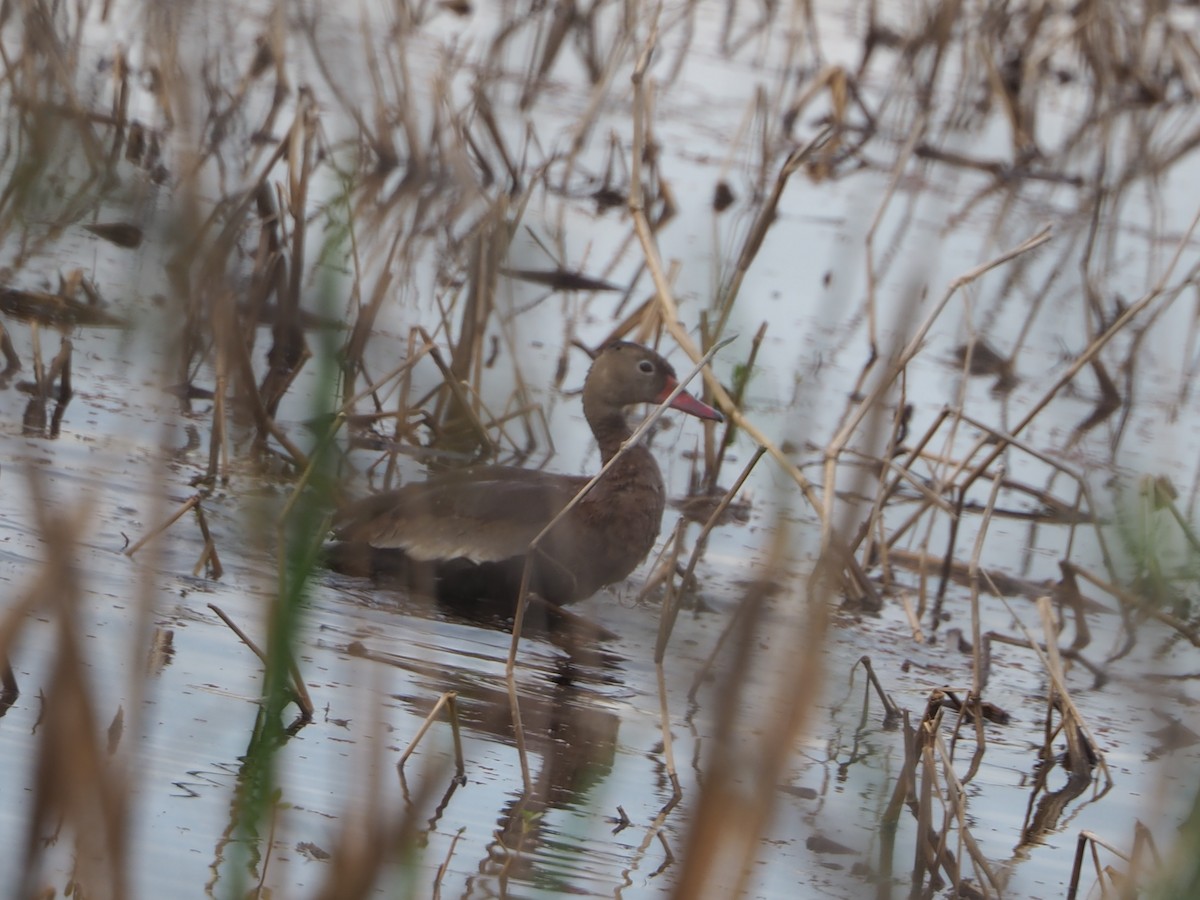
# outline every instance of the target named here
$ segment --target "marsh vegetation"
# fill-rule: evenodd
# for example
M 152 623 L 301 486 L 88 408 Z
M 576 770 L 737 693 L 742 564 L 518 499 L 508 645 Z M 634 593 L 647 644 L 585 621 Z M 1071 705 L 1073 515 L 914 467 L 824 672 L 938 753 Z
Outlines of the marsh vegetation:
M 1200 76 L 1196 5 L 1180 2 L 652 3 L 639 0 L 249 4 L 21 0 L 4 8 L 0 161 L 0 753 L 8 762 L 0 829 L 12 856 L 3 896 L 798 896 L 1193 896 L 1196 890 L 1197 490 L 1197 160 Z M 649 561 L 625 584 L 581 603 L 565 635 L 480 622 L 320 565 L 332 510 L 345 499 L 484 460 L 579 474 L 598 468 L 574 399 L 592 352 L 617 337 L 657 346 L 726 419 L 723 425 L 658 421 L 648 437 L 667 472 L 672 513 Z

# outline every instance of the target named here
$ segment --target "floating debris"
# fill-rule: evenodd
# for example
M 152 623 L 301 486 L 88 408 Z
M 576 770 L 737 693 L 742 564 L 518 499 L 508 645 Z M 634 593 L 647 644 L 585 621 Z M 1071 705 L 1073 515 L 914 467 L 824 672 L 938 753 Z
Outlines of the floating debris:
M 119 247 L 127 249 L 136 249 L 142 242 L 144 235 L 143 230 L 138 226 L 130 223 L 117 222 L 113 223 L 101 223 L 84 226 L 85 230 Z
M 127 327 L 127 321 L 107 311 L 98 305 L 81 301 L 72 297 L 38 291 L 28 291 L 0 286 L 0 312 L 24 322 L 34 322 L 51 327 L 74 326 L 113 327 Z

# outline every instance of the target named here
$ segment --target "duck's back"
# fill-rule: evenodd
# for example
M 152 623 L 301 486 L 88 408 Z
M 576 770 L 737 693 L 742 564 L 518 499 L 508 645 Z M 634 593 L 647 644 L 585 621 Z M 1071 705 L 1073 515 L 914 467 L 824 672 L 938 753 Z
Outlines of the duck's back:
M 397 581 L 418 592 L 457 606 L 479 600 L 508 604 L 516 602 L 529 545 L 587 483 L 586 478 L 502 467 L 482 467 L 456 472 L 363 499 L 343 509 L 335 523 L 336 544 L 329 548 L 328 563 L 336 571 Z M 531 589 L 556 604 L 584 599 L 606 585 L 624 579 L 643 561 L 656 540 L 665 504 L 661 475 L 648 451 L 636 446 L 541 540 L 533 565 Z

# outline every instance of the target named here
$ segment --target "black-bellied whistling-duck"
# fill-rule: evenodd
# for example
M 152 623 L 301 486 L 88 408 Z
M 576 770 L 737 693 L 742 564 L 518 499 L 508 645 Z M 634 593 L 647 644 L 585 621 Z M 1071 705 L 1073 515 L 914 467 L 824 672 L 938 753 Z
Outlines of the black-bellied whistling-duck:
M 370 574 L 405 580 L 413 589 L 453 605 L 484 601 L 510 608 L 517 598 L 529 544 L 586 484 L 589 478 L 487 465 L 455 472 L 362 499 L 341 510 L 335 522 L 336 543 L 329 548 L 330 567 L 351 574 Z M 625 579 L 648 555 L 659 533 L 666 498 L 661 473 L 648 448 L 641 444 L 630 448 L 579 503 L 541 540 L 531 577 L 531 589 L 555 605 L 587 598 L 603 586 Z M 656 352 L 628 341 L 607 345 L 594 360 L 583 387 L 583 410 L 606 464 L 631 434 L 625 411 L 631 404 L 662 403 L 678 384 L 673 367 Z M 721 421 L 720 413 L 683 391 L 671 402 L 671 407 L 704 419 Z

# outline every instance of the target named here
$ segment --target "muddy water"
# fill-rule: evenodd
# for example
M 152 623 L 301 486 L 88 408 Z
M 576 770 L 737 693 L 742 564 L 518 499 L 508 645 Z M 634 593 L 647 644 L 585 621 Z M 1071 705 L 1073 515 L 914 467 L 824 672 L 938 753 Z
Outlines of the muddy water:
M 396 817 L 418 810 L 417 852 L 378 886 L 381 896 L 432 896 L 436 878 L 443 896 L 659 896 L 670 892 L 715 735 L 713 700 L 726 668 L 688 697 L 781 517 L 793 522 L 797 570 L 812 556 L 813 518 L 767 463 L 749 483 L 750 522 L 716 531 L 702 573 L 705 610 L 680 616 L 664 671 L 672 747 L 682 798 L 673 804 L 653 658 L 658 609 L 633 601 L 645 573 L 576 607 L 619 635 L 592 664 L 570 664 L 553 644 L 525 640 L 517 679 L 534 793 L 525 797 L 505 682 L 506 634 L 434 613 L 412 598 L 326 573 L 313 581 L 298 660 L 318 715 L 279 750 L 281 797 L 273 830 L 254 845 L 253 882 L 262 874 L 276 896 L 312 896 L 336 876 L 329 858 L 374 810 Z M 233 802 L 258 711 L 261 665 L 209 609 L 213 603 L 260 636 L 276 577 L 273 523 L 291 485 L 240 469 L 204 504 L 225 571 L 219 581 L 192 574 L 202 546 L 193 520 L 185 518 L 132 560 L 121 554 L 192 493 L 206 450 L 189 448 L 188 425 L 206 435 L 211 416 L 204 402 L 188 417 L 159 388 L 174 381 L 169 309 L 151 301 L 167 284 L 153 244 L 131 257 L 74 230 L 45 253 L 45 273 L 84 262 L 135 324 L 130 330 L 76 329 L 75 396 L 56 441 L 30 438 L 20 429 L 26 398 L 11 386 L 0 392 L 0 583 L 11 603 L 33 582 L 46 555 L 36 535 L 25 469 L 41 471 L 55 511 L 89 504 L 90 522 L 75 557 L 86 589 L 78 614 L 92 695 L 102 728 L 121 718 L 127 726 L 114 748 L 134 766 L 130 851 L 136 896 L 225 896 L 246 881 L 244 847 L 232 838 Z M 1051 811 L 1062 773 L 1035 789 L 1047 686 L 1043 667 L 1029 650 L 996 646 L 987 697 L 1012 715 L 1009 725 L 986 725 L 987 749 L 967 792 L 967 827 L 1013 896 L 1062 897 L 1078 832 L 1089 829 L 1126 848 L 1138 817 L 1165 848 L 1193 798 L 1196 747 L 1166 745 L 1162 727 L 1193 704 L 1191 685 L 1154 678 L 1193 671 L 1195 658 L 1148 624 L 1133 652 L 1111 666 L 1102 688 L 1079 666 L 1069 672 L 1073 695 L 1115 777 L 1110 791 L 1090 790 Z M 918 642 L 896 601 L 877 618 L 837 617 L 824 651 L 826 679 L 812 724 L 794 753 L 752 881 L 752 896 L 862 896 L 880 866 L 880 821 L 904 759 L 901 732 L 884 726 L 877 702 L 862 712 L 864 654 L 900 707 L 919 718 L 931 689 L 969 687 L 972 661 L 943 632 L 969 626 L 965 591 L 951 587 L 938 640 Z M 763 319 L 771 323 L 746 408 L 759 425 L 811 464 L 830 435 L 865 356 L 865 231 L 890 177 L 884 163 L 851 176 L 790 188 L 733 317 L 741 337 L 717 364 L 727 376 Z M 669 34 L 681 68 L 659 106 L 658 137 L 682 212 L 662 236 L 664 255 L 684 263 L 676 289 L 691 317 L 713 289 L 715 262 L 734 258 L 748 217 L 713 218 L 707 204 L 755 85 L 780 83 L 786 52 L 769 31 L 731 58 L 718 49 L 720 21 L 699 16 L 700 33 L 685 54 L 683 29 Z M 1059 263 L 1051 245 L 1017 287 L 987 280 L 940 321 L 907 376 L 917 435 L 946 403 L 959 403 L 989 423 L 1015 422 L 1085 341 L 1076 279 L 1054 283 L 1021 355 L 1016 389 L 997 399 L 985 380 L 958 380 L 952 351 L 975 328 L 998 346 L 1012 347 L 1040 278 Z M 1000 201 L 967 207 L 983 179 L 941 169 L 906 187 L 917 211 L 908 218 L 889 207 L 882 230 L 897 245 L 881 289 L 882 340 L 905 339 L 914 327 L 904 303 L 918 281 L 936 298 L 950 279 L 1052 220 L 1068 233 L 1083 215 L 1066 192 L 1035 186 L 1014 201 L 1022 210 L 998 236 L 988 231 Z M 1199 416 L 1180 386 L 1188 323 L 1183 308 L 1166 313 L 1150 335 L 1162 350 L 1140 358 L 1138 405 L 1118 459 L 1098 433 L 1067 449 L 1071 429 L 1091 412 L 1090 382 L 1062 399 L 1023 436 L 1088 475 L 1095 490 L 1147 473 L 1168 475 L 1188 497 Z M 547 388 L 568 320 L 589 340 L 610 328 L 614 299 L 540 296 L 530 287 L 511 285 L 515 341 L 523 375 L 550 416 L 556 471 L 585 472 L 596 464 L 575 400 Z M 26 621 L 12 663 L 23 694 L 0 722 L 0 841 L 23 848 L 34 799 L 40 693 L 53 670 L 57 620 L 38 614 Z M 1132 209 L 1117 242 L 1129 261 L 1105 280 L 1106 293 L 1136 298 L 1149 287 L 1190 216 L 1173 172 L 1164 178 L 1164 204 Z M 524 222 L 550 231 L 563 221 L 561 253 L 571 266 L 608 258 L 628 232 L 624 220 L 546 196 Z M 985 565 L 1031 579 L 1056 578 L 1066 530 L 1030 527 L 1012 519 L 989 530 Z M 428 293 L 386 307 L 371 352 L 384 371 L 415 320 L 434 314 Z M 454 780 L 450 727 L 437 720 L 399 776 L 395 766 L 438 697 L 458 693 L 466 782 Z M 695 422 L 677 422 L 654 439 L 674 496 L 682 495 L 699 437 Z M 558 71 L 536 124 L 550 141 L 588 95 L 570 62 Z M 776 597 L 760 654 L 787 653 L 804 596 L 800 577 Z M 984 599 L 983 631 L 1042 634 L 1032 605 Z M 853 59 L 854 22 L 826 12 L 822 30 L 831 56 Z M 74 861 L 67 839 L 50 848 L 39 882 L 64 890 Z M 1119 637 L 1117 616 L 1093 612 L 1091 658 L 1101 661 Z M 915 822 L 902 816 L 893 874 L 903 891 L 913 861 Z M 464 24 L 440 18 L 432 32 L 464 42 L 495 25 L 482 12 Z M 313 405 L 312 383 L 302 381 L 285 404 L 284 423 L 295 431 Z M 1014 479 L 1043 485 L 1050 471 L 1025 454 L 1008 460 Z M 37 339 L 50 357 L 58 337 L 9 324 L 24 360 Z M 757 673 L 763 690 L 747 693 L 747 721 L 770 714 L 770 673 Z M 138 611 L 148 601 L 154 633 L 171 651 L 149 662 Z M 533 238 L 517 236 L 511 266 L 546 265 Z M 618 95 L 600 123 L 624 135 L 628 95 Z M 1097 551 L 1085 534 L 1071 551 L 1081 566 L 1097 566 Z M 976 747 L 969 730 L 955 747 L 960 772 Z M 574 355 L 563 387 L 579 387 L 585 362 Z M 330 133 L 350 128 L 326 93 Z M 360 40 L 358 30 L 333 31 L 332 49 Z M 500 377 L 483 385 L 499 403 L 510 388 Z M 740 442 L 731 464 L 747 461 L 753 448 Z M 582 158 L 596 172 L 604 154 L 597 148 Z M 148 671 L 144 697 L 129 688 Z

